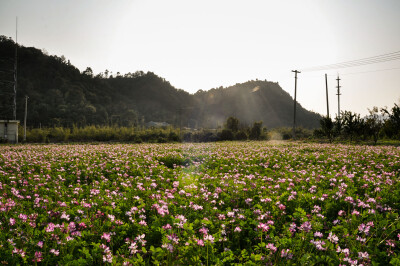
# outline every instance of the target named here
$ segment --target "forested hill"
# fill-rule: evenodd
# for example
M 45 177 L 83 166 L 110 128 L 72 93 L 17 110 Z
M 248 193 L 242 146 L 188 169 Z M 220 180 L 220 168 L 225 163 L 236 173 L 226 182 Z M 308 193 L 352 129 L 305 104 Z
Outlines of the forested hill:
M 242 123 L 249 124 L 261 120 L 266 127 L 291 126 L 293 122 L 293 99 L 276 83 L 265 81 L 250 81 L 227 88 L 212 89 L 208 91 L 199 91 L 193 94 L 174 88 L 169 82 L 153 73 L 138 71 L 121 75 L 110 75 L 106 72 L 95 76 L 90 68 L 81 72 L 62 56 L 50 56 L 35 48 L 18 46 L 18 55 L 17 119 L 22 121 L 24 116 L 25 95 L 29 96 L 28 107 L 28 126 L 35 127 L 40 126 L 57 126 L 114 125 L 129 126 L 142 125 L 150 121 L 165 122 L 176 126 L 181 125 L 191 127 L 203 127 L 214 128 L 221 124 L 230 116 L 236 116 Z M 0 119 L 12 119 L 13 66 L 15 47 L 15 42 L 4 36 L 0 36 Z M 310 112 L 298 105 L 297 112 L 297 125 L 309 128 L 318 127 L 320 115 Z

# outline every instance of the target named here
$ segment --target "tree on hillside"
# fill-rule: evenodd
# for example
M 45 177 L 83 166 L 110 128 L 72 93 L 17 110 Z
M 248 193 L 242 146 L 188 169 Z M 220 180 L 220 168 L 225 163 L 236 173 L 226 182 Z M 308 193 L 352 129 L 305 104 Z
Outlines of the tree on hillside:
M 85 69 L 82 73 L 85 75 L 90 76 L 88 77 L 93 77 L 93 70 L 89 67 L 87 67 L 86 70 Z
M 228 118 L 226 124 L 226 129 L 228 129 L 232 131 L 234 133 L 236 133 L 238 131 L 239 127 L 239 119 L 236 118 L 231 116 L 231 117 Z

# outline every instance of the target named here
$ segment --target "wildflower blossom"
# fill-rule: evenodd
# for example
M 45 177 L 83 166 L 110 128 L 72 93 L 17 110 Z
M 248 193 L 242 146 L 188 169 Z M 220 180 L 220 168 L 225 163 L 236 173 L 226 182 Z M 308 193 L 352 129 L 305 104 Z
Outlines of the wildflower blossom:
M 215 243 L 214 242 L 214 237 L 211 235 L 204 235 L 204 238 L 203 238 L 205 242 Z
M 243 230 L 239 227 L 235 227 L 234 232 L 240 232 Z
M 284 258 L 290 259 L 294 256 L 293 255 L 290 250 L 291 249 L 282 249 L 281 252 L 281 257 Z
M 331 232 L 330 231 L 328 238 L 329 241 L 335 244 L 337 244 L 339 239 L 336 235 Z
M 369 257 L 369 256 L 368 252 L 358 252 L 358 258 L 363 259 L 368 259 Z
M 42 255 L 43 254 L 39 251 L 36 251 L 34 257 L 35 258 L 31 261 L 36 262 L 41 262 L 43 258 Z
M 104 232 L 102 236 L 101 235 L 101 239 L 105 239 L 108 243 L 109 242 L 111 241 L 111 234 L 109 233 Z
M 266 248 L 270 250 L 274 253 L 277 251 L 277 247 L 275 247 L 273 243 L 268 243 L 267 245 L 266 243 Z

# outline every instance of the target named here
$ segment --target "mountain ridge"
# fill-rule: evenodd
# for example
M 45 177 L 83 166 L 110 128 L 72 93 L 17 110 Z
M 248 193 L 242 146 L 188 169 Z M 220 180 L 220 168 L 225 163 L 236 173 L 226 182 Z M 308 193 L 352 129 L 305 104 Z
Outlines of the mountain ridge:
M 221 87 L 204 91 L 200 90 L 192 94 L 176 88 L 163 78 L 151 72 L 138 71 L 124 75 L 108 76 L 109 73 L 101 73 L 95 76 L 89 67 L 81 72 L 63 57 L 45 55 L 41 50 L 32 47 L 18 46 L 18 55 L 17 119 L 22 120 L 24 108 L 24 96 L 29 95 L 28 110 L 28 126 L 32 127 L 45 126 L 67 126 L 104 125 L 141 126 L 150 121 L 166 122 L 175 126 L 215 128 L 221 126 L 229 116 L 235 116 L 244 124 L 249 125 L 256 121 L 262 121 L 266 127 L 288 127 L 293 125 L 293 100 L 288 93 L 281 88 L 277 82 L 254 80 L 236 84 L 225 88 Z M 0 85 L 4 94 L 0 102 L 0 119 L 10 119 L 11 115 L 12 89 L 9 84 L 14 80 L 10 72 L 13 68 L 13 58 L 15 50 L 15 43 L 10 39 L 4 36 L 0 36 L 0 61 L 5 62 L 0 68 Z M 315 128 L 319 126 L 320 115 L 306 110 L 298 102 L 296 125 L 308 128 Z

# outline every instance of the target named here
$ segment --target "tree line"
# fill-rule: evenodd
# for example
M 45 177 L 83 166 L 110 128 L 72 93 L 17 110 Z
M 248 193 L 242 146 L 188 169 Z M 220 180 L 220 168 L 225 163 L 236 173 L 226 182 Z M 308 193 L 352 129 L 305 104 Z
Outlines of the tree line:
M 363 141 L 372 140 L 376 144 L 378 140 L 383 138 L 388 139 L 400 140 L 400 105 L 395 104 L 391 109 L 374 107 L 368 110 L 370 114 L 365 117 L 361 118 L 360 114 L 354 113 L 350 111 L 341 111 L 340 116 L 336 116 L 334 120 L 330 117 L 323 117 L 320 121 L 320 128 L 314 131 L 314 137 L 323 137 L 327 139 L 331 142 L 335 140 L 350 140 L 348 141 L 359 140 Z
M 33 47 L 18 46 L 17 120 L 23 121 L 25 108 L 25 95 L 29 96 L 27 126 L 31 128 L 49 127 L 61 127 L 65 128 L 94 126 L 107 127 L 143 127 L 149 122 L 164 122 L 175 127 L 180 127 L 216 129 L 224 124 L 227 117 L 233 116 L 248 124 L 259 121 L 269 128 L 290 126 L 292 122 L 292 114 L 293 100 L 289 94 L 280 87 L 278 83 L 265 80 L 253 80 L 227 87 L 214 88 L 206 91 L 200 90 L 193 94 L 174 87 L 168 81 L 152 72 L 134 71 L 124 74 L 107 70 L 96 75 L 90 67 L 80 72 L 65 56 L 51 55 Z M 11 106 L 13 102 L 13 74 L 16 43 L 11 39 L 0 35 L 0 119 L 10 119 L 13 115 Z M 318 127 L 321 116 L 305 109 L 298 103 L 298 125 L 311 129 Z M 2 95 L 6 92 L 3 84 L 9 84 L 6 95 Z

